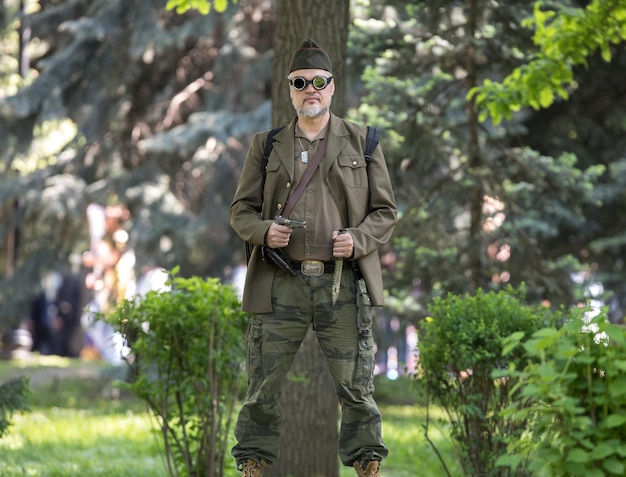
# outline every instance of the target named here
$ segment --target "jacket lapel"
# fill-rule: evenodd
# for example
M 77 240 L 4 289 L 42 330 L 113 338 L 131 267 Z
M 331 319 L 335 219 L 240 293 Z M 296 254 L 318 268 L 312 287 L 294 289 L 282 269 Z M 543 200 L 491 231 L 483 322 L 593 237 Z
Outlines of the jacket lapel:
M 349 141 L 349 134 L 342 121 L 340 121 L 333 113 L 331 115 L 328 132 L 328 144 L 324 162 L 325 172 L 328 172 L 337 159 L 339 155 Z
M 294 160 L 293 156 L 295 135 L 294 137 L 295 125 L 295 118 L 285 127 L 281 131 L 275 135 L 275 141 L 273 147 L 280 159 L 283 165 L 287 171 L 290 178 L 293 182 L 294 174 Z

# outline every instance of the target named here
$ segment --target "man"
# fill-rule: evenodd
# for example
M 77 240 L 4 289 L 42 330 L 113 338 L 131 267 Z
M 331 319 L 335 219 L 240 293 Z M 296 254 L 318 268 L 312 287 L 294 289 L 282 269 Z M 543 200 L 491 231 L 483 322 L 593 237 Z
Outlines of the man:
M 379 477 L 380 462 L 389 453 L 381 436 L 381 417 L 373 396 L 374 343 L 371 331 L 372 307 L 383 305 L 383 284 L 378 249 L 391 238 L 397 215 L 394 196 L 381 147 L 377 147 L 369 164 L 364 158 L 366 128 L 341 119 L 329 111 L 335 88 L 331 61 L 327 53 L 313 40 L 307 39 L 294 51 L 288 75 L 290 95 L 297 115 L 291 123 L 277 133 L 265 170 L 261 167 L 268 131 L 254 135 L 230 210 L 230 223 L 240 237 L 254 246 L 249 262 L 242 301 L 244 310 L 253 314 L 248 334 L 248 390 L 234 430 L 237 442 L 232 451 L 243 477 L 261 477 L 266 467 L 277 460 L 280 442 L 279 417 L 276 409 L 283 383 L 310 325 L 314 327 L 343 410 L 339 439 L 339 454 L 343 465 L 355 467 L 360 477 Z M 307 223 L 302 229 L 278 224 L 275 219 L 287 210 L 292 210 L 286 218 Z M 309 165 L 315 171 L 297 202 L 291 202 Z M 270 256 L 272 251 L 281 253 L 291 270 L 275 265 Z M 318 168 L 314 169 L 316 151 L 326 151 Z

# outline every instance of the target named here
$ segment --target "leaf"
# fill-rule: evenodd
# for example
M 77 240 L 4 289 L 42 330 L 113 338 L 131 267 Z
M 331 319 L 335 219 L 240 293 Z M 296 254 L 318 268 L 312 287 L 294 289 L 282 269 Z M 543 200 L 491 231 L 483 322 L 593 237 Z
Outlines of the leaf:
M 513 455 L 503 455 L 498 458 L 496 462 L 496 466 L 501 467 L 509 467 L 515 469 L 519 465 L 522 460 L 522 456 L 515 454 Z
M 614 446 L 609 445 L 606 443 L 601 443 L 593 449 L 593 456 L 595 460 L 599 460 L 604 459 L 611 455 L 615 454 L 617 450 Z
M 589 462 L 593 459 L 590 453 L 579 448 L 577 448 L 572 450 L 566 458 L 564 462 L 571 463 L 575 463 L 580 464 Z
M 610 414 L 612 415 L 609 415 L 605 422 L 606 427 L 611 428 L 620 427 L 626 423 L 626 415 Z
M 514 333 L 505 340 L 505 344 L 503 347 L 502 355 L 506 356 L 515 348 L 519 345 L 525 334 L 524 332 L 520 331 Z
M 225 11 L 227 11 L 226 10 L 228 6 L 228 0 L 215 0 L 214 6 L 216 11 L 221 13 Z
M 610 390 L 610 394 L 613 399 L 618 398 L 626 395 L 626 380 L 618 378 L 611 383 Z
M 613 326 L 608 326 L 605 331 L 611 340 L 621 345 L 626 344 L 626 334 L 624 331 L 623 327 Z
M 601 54 L 603 59 L 608 63 L 611 61 L 612 56 L 610 46 L 608 43 L 606 43 L 602 45 L 601 50 Z
M 617 475 L 623 476 L 624 474 L 625 467 L 624 463 L 613 458 L 607 460 L 602 463 L 602 467 L 612 474 Z
M 551 88 L 545 88 L 541 90 L 540 95 L 539 101 L 542 107 L 545 108 L 549 107 L 554 101 L 554 93 Z

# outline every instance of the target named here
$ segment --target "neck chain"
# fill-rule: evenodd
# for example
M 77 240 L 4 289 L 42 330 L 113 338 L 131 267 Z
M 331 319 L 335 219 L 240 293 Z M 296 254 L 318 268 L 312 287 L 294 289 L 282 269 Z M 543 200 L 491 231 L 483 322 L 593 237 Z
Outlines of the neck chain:
M 310 142 L 309 148 L 305 149 L 302 142 L 300 137 L 296 136 L 301 147 L 302 152 L 301 153 L 301 161 L 302 163 L 307 164 L 309 160 L 309 153 L 310 146 L 313 142 Z

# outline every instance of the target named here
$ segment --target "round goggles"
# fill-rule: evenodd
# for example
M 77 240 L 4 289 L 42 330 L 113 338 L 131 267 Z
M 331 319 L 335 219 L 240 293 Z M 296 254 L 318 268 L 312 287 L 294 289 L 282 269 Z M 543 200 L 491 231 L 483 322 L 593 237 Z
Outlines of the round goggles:
M 315 76 L 312 80 L 308 80 L 301 76 L 296 76 L 296 77 L 289 79 L 289 84 L 296 90 L 301 91 L 305 89 L 308 85 L 312 85 L 317 90 L 323 90 L 329 85 L 333 78 L 332 76 L 327 77 L 321 76 Z

